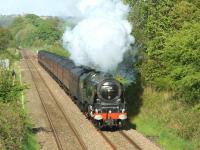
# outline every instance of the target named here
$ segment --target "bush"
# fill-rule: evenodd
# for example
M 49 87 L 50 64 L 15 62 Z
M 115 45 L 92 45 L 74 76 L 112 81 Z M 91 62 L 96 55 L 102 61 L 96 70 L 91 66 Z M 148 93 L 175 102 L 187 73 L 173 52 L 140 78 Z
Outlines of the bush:
M 193 75 L 187 76 L 180 81 L 178 83 L 177 95 L 180 97 L 182 97 L 182 99 L 186 102 L 190 104 L 198 104 L 200 101 L 200 73 L 197 73 Z
M 28 14 L 27 16 L 21 17 L 21 16 L 16 18 L 10 26 L 9 28 L 11 31 L 16 41 L 17 46 L 20 47 L 32 47 L 36 45 L 37 46 L 44 46 L 47 44 L 51 44 L 51 45 L 60 41 L 61 38 L 64 31 L 62 27 L 60 27 L 60 22 L 57 18 L 53 18 L 43 19 L 38 16 L 32 14 Z
M 0 26 L 0 50 L 6 50 L 7 49 L 12 38 L 12 36 L 9 30 L 4 28 L 1 28 Z
M 200 27 L 200 13 L 199 4 L 196 0 L 184 1 L 177 1 L 179 0 L 172 1 L 166 0 L 160 1 L 156 1 L 150 0 L 145 2 L 141 1 L 125 0 L 125 2 L 129 3 L 133 9 L 132 10 L 129 19 L 133 23 L 134 29 L 133 33 L 136 38 L 138 43 L 143 45 L 142 49 L 143 53 L 139 52 L 143 59 L 142 62 L 139 66 L 143 81 L 144 85 L 149 85 L 154 87 L 159 90 L 171 90 L 176 92 L 176 98 L 183 99 L 187 102 L 191 104 L 195 101 L 198 101 L 197 93 L 199 92 L 197 88 L 193 87 L 198 85 L 196 85 L 196 80 L 190 78 L 197 78 L 191 75 L 199 73 L 200 67 L 200 56 L 200 50 L 199 52 L 200 44 L 200 33 L 199 35 Z M 194 82 L 194 84 L 189 85 L 189 82 Z M 187 88 L 187 92 L 185 91 Z
M 27 87 L 19 82 L 19 77 L 17 76 L 16 78 L 12 77 L 12 73 L 10 70 L 6 70 L 2 68 L 0 68 L 0 149 L 17 149 L 15 150 L 22 149 L 26 150 L 29 149 L 39 149 L 35 139 L 34 139 L 31 126 L 29 122 L 28 121 L 27 115 L 22 107 L 21 101 L 20 100 L 21 96 L 21 92 Z M 8 58 L 13 62 L 19 61 L 20 57 L 19 52 L 14 49 L 9 49 L 0 53 L 0 58 Z
M 151 0 L 146 2 L 146 6 L 143 2 L 136 2 L 134 7 L 139 6 L 141 8 L 137 8 L 136 17 L 131 13 L 133 23 L 137 25 L 138 21 L 134 19 L 139 17 L 137 16 L 142 16 L 142 18 L 138 20 L 143 23 L 141 26 L 136 26 L 136 32 L 144 30 L 144 38 L 139 37 L 137 42 L 142 43 L 145 48 L 143 48 L 144 53 L 139 53 L 143 55 L 143 62 L 138 66 L 145 84 L 155 87 L 159 90 L 170 90 L 177 93 L 175 93 L 177 99 L 181 99 L 190 104 L 197 104 L 199 102 L 199 84 L 197 80 L 200 68 L 200 50 L 199 52 L 200 44 L 200 33 L 199 35 L 200 27 L 200 9 L 198 4 L 195 0 L 189 1 L 171 1 L 167 0 L 159 1 L 153 1 Z M 137 13 L 142 11 L 143 12 L 148 12 L 145 17 Z M 146 18 L 146 22 L 144 21 Z
M 16 80 L 13 76 L 12 78 L 12 74 L 11 71 L 10 71 L 0 68 L 0 102 L 2 102 L 6 103 L 12 101 L 16 101 L 18 100 L 21 93 L 25 88 L 25 86 L 21 85 L 18 80 Z
M 15 103 L 6 103 L 8 104 L 2 103 L 0 101 L 0 140 L 3 148 L 4 147 L 6 149 L 21 149 L 22 142 L 24 133 L 24 120 L 25 116 L 21 109 L 21 107 L 19 104 Z

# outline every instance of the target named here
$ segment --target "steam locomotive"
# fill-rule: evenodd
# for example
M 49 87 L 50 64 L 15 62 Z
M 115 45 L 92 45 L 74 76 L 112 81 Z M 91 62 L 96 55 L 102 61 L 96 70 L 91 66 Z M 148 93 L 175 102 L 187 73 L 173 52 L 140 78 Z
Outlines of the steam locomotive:
M 122 85 L 118 81 L 114 79 L 112 75 L 102 72 L 83 66 L 76 66 L 73 61 L 67 58 L 53 54 L 53 53 L 43 50 L 38 52 L 38 61 L 53 77 L 60 85 L 77 103 L 81 110 L 87 117 L 91 119 L 98 128 L 101 128 L 107 126 L 114 127 L 112 126 L 123 127 L 127 119 L 126 102 L 124 98 L 124 90 Z

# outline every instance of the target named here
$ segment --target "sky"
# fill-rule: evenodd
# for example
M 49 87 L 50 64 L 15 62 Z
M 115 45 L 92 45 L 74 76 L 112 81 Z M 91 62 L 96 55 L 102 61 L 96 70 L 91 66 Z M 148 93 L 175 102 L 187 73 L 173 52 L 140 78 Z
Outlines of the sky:
M 22 14 L 25 14 L 30 13 L 43 16 L 76 16 L 77 13 L 76 4 L 79 0 L 0 0 L 0 15 Z

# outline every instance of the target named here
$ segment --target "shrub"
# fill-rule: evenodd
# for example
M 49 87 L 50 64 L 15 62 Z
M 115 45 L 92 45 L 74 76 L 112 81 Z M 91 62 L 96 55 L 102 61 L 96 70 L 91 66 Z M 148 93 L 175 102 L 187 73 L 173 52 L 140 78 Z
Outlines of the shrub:
M 22 142 L 24 131 L 24 120 L 25 116 L 21 109 L 21 107 L 19 104 L 15 103 L 6 103 L 8 104 L 2 103 L 0 101 L 0 140 L 3 148 L 4 147 L 7 149 L 21 149 Z
M 45 46 L 45 44 L 53 44 L 59 42 L 59 41 L 61 38 L 64 31 L 62 27 L 60 25 L 60 20 L 56 18 L 53 18 L 43 19 L 38 16 L 32 14 L 28 14 L 28 15 L 21 17 L 21 16 L 16 18 L 10 26 L 9 28 L 11 31 L 16 41 L 17 46 L 20 47 L 32 47 L 36 45 L 37 46 Z
M 18 100 L 21 93 L 25 88 L 25 86 L 20 84 L 18 80 L 15 80 L 14 76 L 13 78 L 11 72 L 11 71 L 0 68 L 0 102 L 2 102 L 6 103 L 12 101 L 16 101 Z
M 1 28 L 0 26 L 0 50 L 4 50 L 7 49 L 12 38 L 12 36 L 9 30 L 4 28 Z

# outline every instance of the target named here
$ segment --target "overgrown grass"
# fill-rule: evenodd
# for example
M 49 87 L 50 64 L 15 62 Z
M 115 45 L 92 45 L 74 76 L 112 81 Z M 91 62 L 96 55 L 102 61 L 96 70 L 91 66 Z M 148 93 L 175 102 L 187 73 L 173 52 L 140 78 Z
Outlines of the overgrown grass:
M 21 140 L 22 142 L 24 131 L 23 133 L 24 124 L 23 120 L 25 116 L 23 115 L 25 115 L 21 109 L 20 110 L 20 105 L 15 102 L 13 103 L 2 103 L 1 101 L 0 106 L 0 140 L 2 144 L 2 147 L 6 149 L 21 149 Z
M 21 109 L 21 105 L 17 103 L 9 103 L 7 104 L 0 102 L 0 145 L 0 149 L 12 149 L 33 150 L 37 150 L 40 148 L 39 147 L 35 138 L 35 137 L 32 132 L 32 126 L 30 122 L 27 117 L 26 113 Z
M 29 121 L 25 124 L 27 125 L 26 127 L 25 134 L 23 139 L 23 143 L 22 150 L 39 150 L 40 148 L 39 149 L 39 144 L 38 144 L 36 139 L 32 132 L 32 125 L 30 121 Z
M 0 54 L 0 59 L 9 59 L 11 63 L 10 69 L 6 70 L 0 67 L 0 149 L 13 149 L 34 150 L 39 149 L 39 147 L 32 132 L 32 127 L 29 119 L 26 112 L 23 108 L 23 105 L 20 100 L 21 94 L 21 92 L 27 87 L 20 83 L 20 79 L 19 74 L 20 74 L 19 65 L 19 61 L 21 56 L 19 52 L 17 50 L 13 49 L 7 49 L 9 50 L 1 51 Z M 15 79 L 11 76 L 11 70 L 14 69 L 17 73 L 17 75 Z
M 133 121 L 133 122 L 137 124 L 137 130 L 144 134 L 151 140 L 159 145 L 163 148 L 169 150 L 194 150 L 195 148 L 195 147 L 192 142 L 186 140 L 177 136 L 174 132 L 163 125 L 162 125 L 155 120 L 151 119 L 146 119 L 138 118 Z
M 195 150 L 200 149 L 200 121 L 199 117 L 200 115 L 200 111 L 199 107 L 192 107 L 184 104 L 180 102 L 174 101 L 171 97 L 170 92 L 157 92 L 150 88 L 145 88 L 142 99 L 143 104 L 140 110 L 139 115 L 135 117 L 131 117 L 131 122 L 137 126 L 137 130 L 143 133 L 152 140 L 158 144 L 163 148 L 169 150 Z

